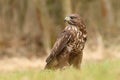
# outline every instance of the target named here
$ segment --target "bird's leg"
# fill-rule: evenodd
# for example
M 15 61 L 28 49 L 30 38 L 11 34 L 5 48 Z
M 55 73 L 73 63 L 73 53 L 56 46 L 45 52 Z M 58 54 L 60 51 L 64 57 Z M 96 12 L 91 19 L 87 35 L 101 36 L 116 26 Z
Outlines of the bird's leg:
M 82 58 L 83 52 L 79 52 L 81 53 L 77 53 L 76 55 L 72 56 L 69 57 L 71 58 L 69 62 L 70 64 L 71 66 L 72 64 L 74 68 L 79 69 L 80 69 L 81 64 L 82 60 Z M 73 54 L 74 54 L 74 53 L 73 52 Z
M 69 65 L 68 58 L 69 60 L 69 54 L 63 53 L 65 54 L 60 55 L 58 58 L 58 64 L 59 68 L 63 69 L 64 68 L 68 67 Z

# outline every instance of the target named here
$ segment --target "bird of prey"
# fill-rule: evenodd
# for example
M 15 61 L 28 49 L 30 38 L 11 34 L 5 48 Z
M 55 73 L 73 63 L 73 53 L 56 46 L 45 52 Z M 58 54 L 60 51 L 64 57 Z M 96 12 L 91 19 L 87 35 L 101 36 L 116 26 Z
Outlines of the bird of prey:
M 87 39 L 86 25 L 84 23 L 81 17 L 77 14 L 72 14 L 70 15 L 66 17 L 65 16 L 64 22 L 65 20 L 66 25 L 65 29 L 60 33 L 53 47 L 49 56 L 47 57 L 46 62 L 45 69 L 61 69 L 67 66 L 71 66 L 71 65 L 76 68 L 79 69 L 81 64 L 82 59 L 83 51 L 85 44 L 85 43 Z

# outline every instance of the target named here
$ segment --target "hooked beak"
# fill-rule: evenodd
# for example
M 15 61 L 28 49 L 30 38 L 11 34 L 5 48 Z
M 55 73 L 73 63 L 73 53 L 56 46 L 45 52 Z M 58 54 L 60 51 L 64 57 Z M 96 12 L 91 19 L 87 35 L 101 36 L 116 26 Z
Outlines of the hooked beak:
M 69 17 L 65 17 L 64 22 L 69 21 L 72 19 Z

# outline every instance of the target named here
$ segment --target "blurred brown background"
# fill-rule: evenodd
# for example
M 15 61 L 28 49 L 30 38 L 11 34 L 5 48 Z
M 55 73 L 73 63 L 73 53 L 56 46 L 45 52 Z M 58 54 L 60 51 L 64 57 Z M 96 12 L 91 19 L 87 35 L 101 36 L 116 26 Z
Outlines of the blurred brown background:
M 72 13 L 77 13 L 81 15 L 85 21 L 86 25 L 87 25 L 88 35 L 88 39 L 84 54 L 84 59 L 102 60 L 107 58 L 112 59 L 120 58 L 120 6 L 120 1 L 118 0 L 0 0 L 0 57 L 1 59 L 5 58 L 20 57 L 24 57 L 30 59 L 35 58 L 39 58 L 47 56 L 50 52 L 50 50 L 52 47 L 55 41 L 57 36 L 65 26 L 64 21 L 64 17 Z

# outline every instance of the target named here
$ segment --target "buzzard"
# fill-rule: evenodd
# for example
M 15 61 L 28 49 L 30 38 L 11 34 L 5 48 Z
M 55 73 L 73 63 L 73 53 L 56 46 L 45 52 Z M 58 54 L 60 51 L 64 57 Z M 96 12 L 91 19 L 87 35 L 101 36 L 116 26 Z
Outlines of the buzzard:
M 45 69 L 60 69 L 66 67 L 64 66 L 69 66 L 71 65 L 76 68 L 80 68 L 80 66 L 82 58 L 84 46 L 87 39 L 87 36 L 86 27 L 81 17 L 77 14 L 72 14 L 68 16 L 67 16 L 64 21 L 68 24 L 67 25 L 63 31 L 61 32 L 56 41 L 52 49 L 50 54 L 46 60 L 46 64 Z

